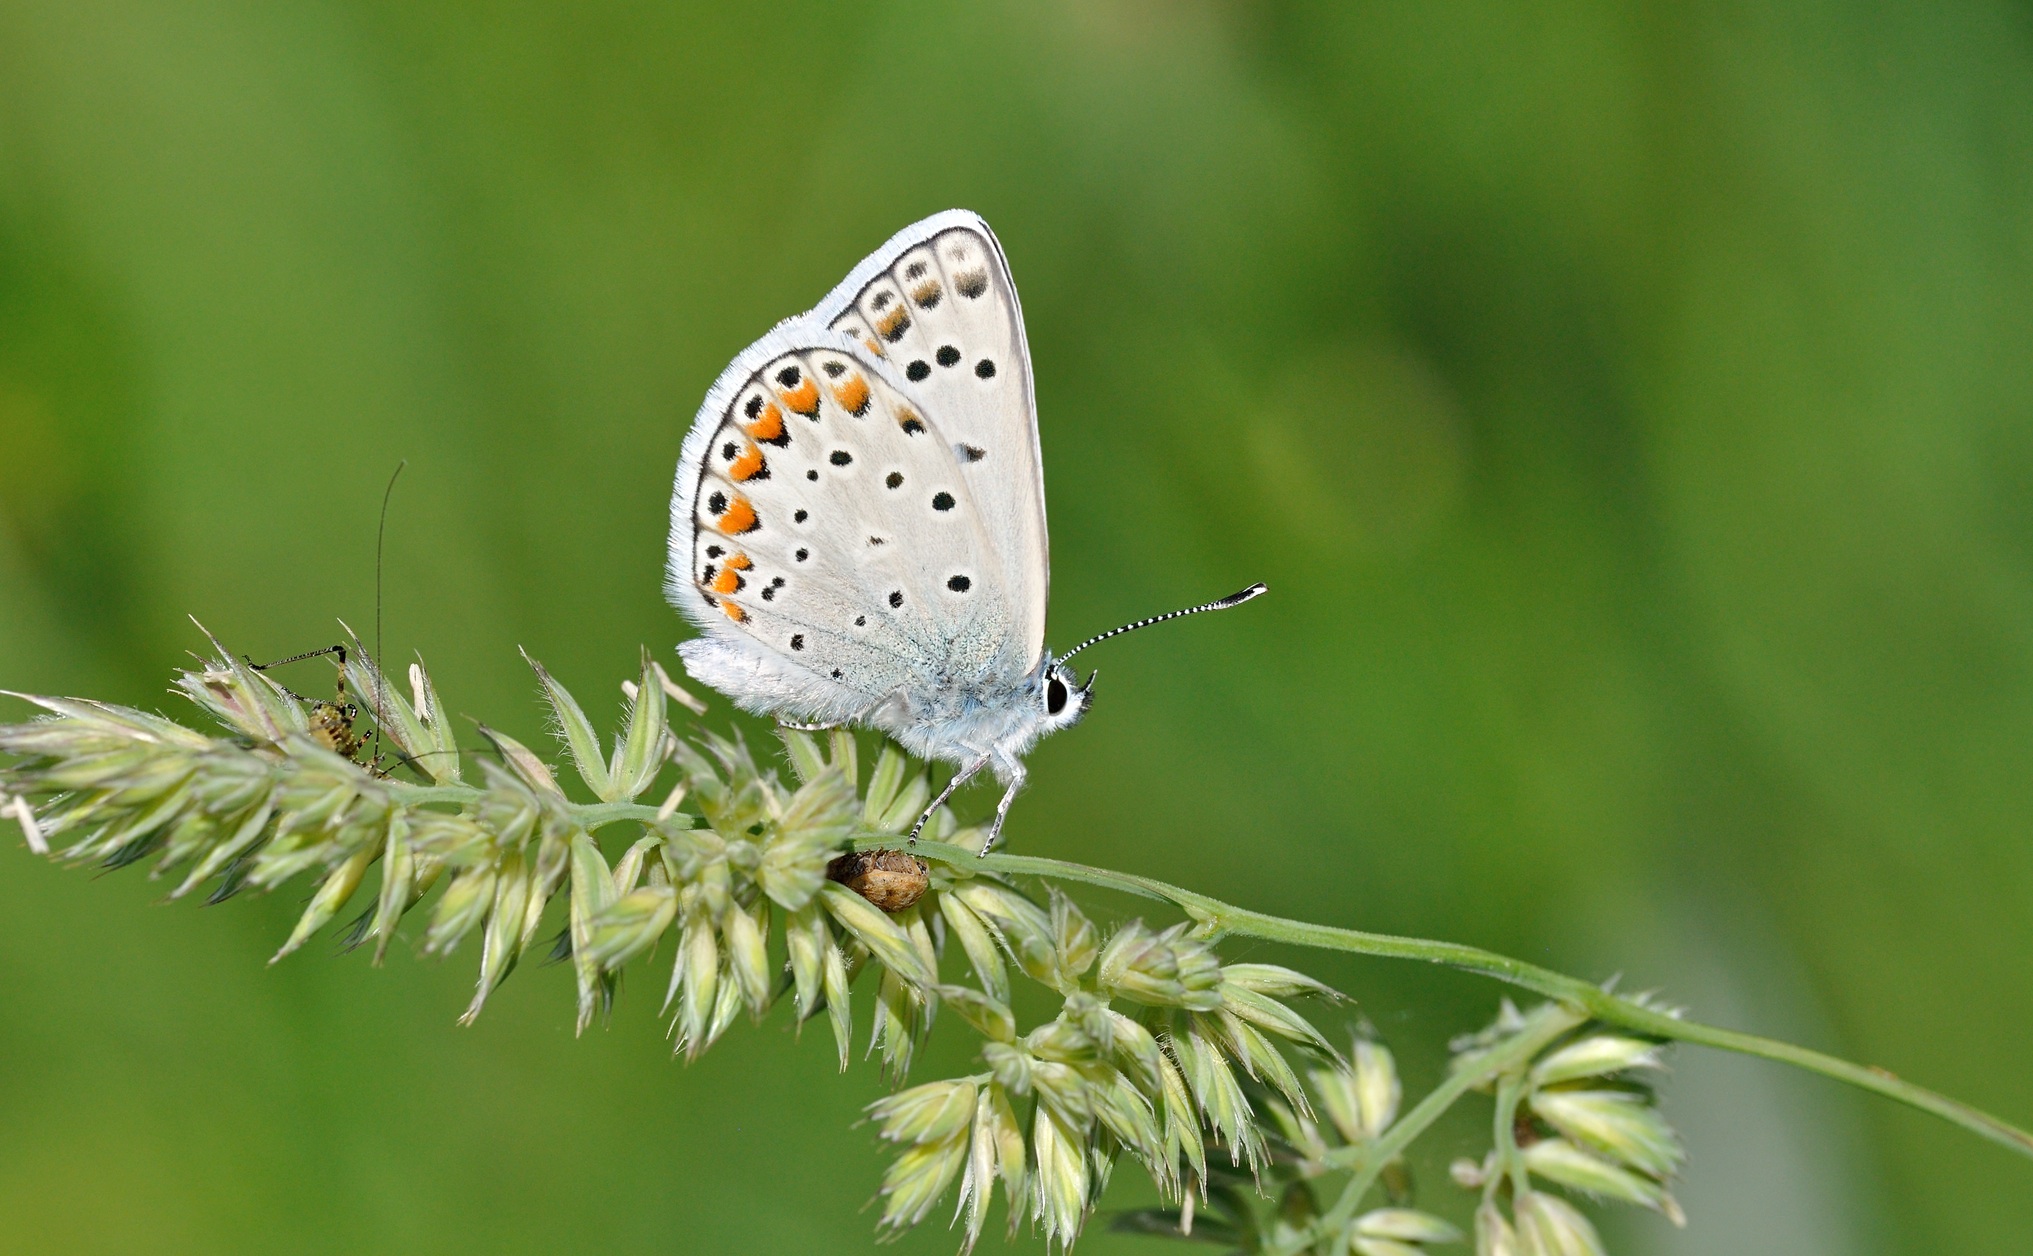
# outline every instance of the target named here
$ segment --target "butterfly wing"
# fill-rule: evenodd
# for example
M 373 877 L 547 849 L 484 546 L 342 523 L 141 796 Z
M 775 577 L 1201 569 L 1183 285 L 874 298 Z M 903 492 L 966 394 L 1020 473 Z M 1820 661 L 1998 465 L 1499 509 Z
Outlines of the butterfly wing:
M 847 335 L 798 318 L 781 325 L 738 357 L 709 393 L 683 448 L 674 495 L 667 595 L 704 633 L 679 647 L 690 672 L 756 713 L 835 722 L 864 718 L 887 701 L 978 687 L 1029 669 L 1017 629 L 1024 607 L 1001 582 L 1003 559 L 950 437 L 887 362 Z
M 1043 652 L 1049 573 L 1047 529 L 1032 374 L 1021 311 L 1003 252 L 985 221 L 967 210 L 950 210 L 908 227 L 863 261 L 805 319 L 850 335 L 894 366 L 949 440 L 988 533 L 997 540 L 1001 582 L 1021 611 L 1017 624 L 1026 668 Z

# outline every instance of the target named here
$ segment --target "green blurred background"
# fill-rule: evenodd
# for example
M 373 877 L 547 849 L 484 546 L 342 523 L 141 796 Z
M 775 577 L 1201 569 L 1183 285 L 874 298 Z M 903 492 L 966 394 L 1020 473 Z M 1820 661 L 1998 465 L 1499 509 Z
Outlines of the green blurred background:
M 163 692 L 202 620 L 239 651 L 278 657 L 373 619 L 375 508 L 399 458 L 386 561 L 387 654 L 426 656 L 450 705 L 534 741 L 543 734 L 520 644 L 602 711 L 644 642 L 668 658 L 682 628 L 658 597 L 669 476 L 693 407 L 724 361 L 908 221 L 956 204 L 982 211 L 1005 241 L 1029 316 L 1054 529 L 1056 642 L 1265 578 L 1271 598 L 1097 651 L 1111 679 L 1086 725 L 1043 746 L 1010 833 L 1017 848 L 1161 875 L 1274 912 L 1477 943 L 1688 1002 L 1701 1015 L 1874 1062 L 2025 1123 L 2033 1114 L 2033 200 L 2033 16 L 2024 4 L 1041 3 L 751 6 L 0 0 L 0 684 L 187 711 Z M 8 830 L 0 875 L 0 1247 L 11 1252 L 853 1252 L 870 1246 L 880 1153 L 856 1115 L 882 1083 L 772 1019 L 688 1067 L 672 1062 L 643 979 L 609 1029 L 573 1040 L 568 970 L 525 967 L 469 1031 L 454 1027 L 474 966 L 305 954 L 267 969 L 300 895 L 165 909 L 138 872 L 101 880 L 31 859 Z M 1683 1052 L 1667 1100 L 1691 1141 L 1685 1234 L 1644 1215 L 1610 1225 L 1618 1253 L 2021 1253 L 2033 1228 L 2033 1167 L 1932 1120 L 1755 1062 Z M 1397 1046 L 1413 1086 L 1436 1078 L 1446 1037 L 1488 1019 L 1498 987 L 1417 967 L 1310 957 Z M 1444 1159 L 1476 1147 L 1480 1109 L 1428 1140 L 1425 1199 L 1459 1215 Z M 964 1036 L 946 1034 L 919 1076 L 964 1069 Z M 1157 1242 L 1092 1233 L 1084 1251 L 1157 1254 Z M 951 1251 L 936 1223 L 901 1250 Z M 1147 1197 L 1125 1169 L 1110 1203 Z

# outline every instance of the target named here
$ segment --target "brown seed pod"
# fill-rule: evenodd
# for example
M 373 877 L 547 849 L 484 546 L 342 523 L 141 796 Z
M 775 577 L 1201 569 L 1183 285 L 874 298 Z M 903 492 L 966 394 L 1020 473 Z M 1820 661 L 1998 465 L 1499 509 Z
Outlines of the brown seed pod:
M 829 879 L 842 883 L 885 912 L 900 912 L 917 902 L 929 885 L 929 868 L 925 862 L 904 852 L 895 850 L 873 850 L 846 853 L 828 862 L 827 873 Z

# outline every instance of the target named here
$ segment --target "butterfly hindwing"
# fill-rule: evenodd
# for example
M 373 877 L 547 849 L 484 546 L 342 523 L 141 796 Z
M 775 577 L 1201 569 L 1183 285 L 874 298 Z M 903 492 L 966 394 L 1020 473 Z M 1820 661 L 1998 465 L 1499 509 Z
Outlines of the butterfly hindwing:
M 687 440 L 674 505 L 669 593 L 708 635 L 683 647 L 689 669 L 758 711 L 832 721 L 854 718 L 896 693 L 916 693 L 1010 667 L 1003 657 L 1022 609 L 1001 582 L 1002 563 L 959 459 L 933 416 L 895 378 L 891 367 L 848 336 L 794 319 L 745 352 L 716 385 Z
M 967 211 L 948 211 L 906 229 L 863 262 L 807 317 L 850 336 L 885 359 L 939 424 L 991 536 L 997 538 L 1001 583 L 1018 609 L 1018 651 L 1029 665 L 1042 654 L 1049 569 L 1043 490 L 1030 363 L 1020 307 L 1002 250 L 984 221 Z

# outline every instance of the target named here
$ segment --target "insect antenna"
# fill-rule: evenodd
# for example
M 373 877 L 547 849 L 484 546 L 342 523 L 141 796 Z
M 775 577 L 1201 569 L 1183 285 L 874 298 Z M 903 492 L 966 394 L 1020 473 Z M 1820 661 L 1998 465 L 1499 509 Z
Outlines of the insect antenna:
M 254 671 L 265 672 L 274 668 L 329 655 L 335 655 L 340 669 L 339 690 L 340 703 L 344 702 L 344 669 L 346 658 L 346 649 L 344 645 L 335 645 L 305 652 L 264 664 L 254 664 L 249 656 L 243 653 L 240 658 Z M 298 694 L 277 682 L 277 687 L 292 700 L 308 704 L 318 701 Z
M 385 697 L 382 690 L 385 682 L 380 665 L 383 643 L 383 580 L 386 525 L 394 486 L 408 463 L 402 458 L 392 473 L 384 491 L 377 528 L 375 586 L 375 647 L 370 672 L 374 679 L 373 709 L 375 720 L 372 761 L 378 761 L 380 756 Z
M 1169 620 L 1204 612 L 1229 609 L 1242 604 L 1266 592 L 1268 586 L 1259 581 L 1246 588 L 1216 601 L 1168 612 L 1124 625 L 1097 635 L 1081 643 L 1057 658 L 1061 663 L 1083 650 L 1107 639 Z

